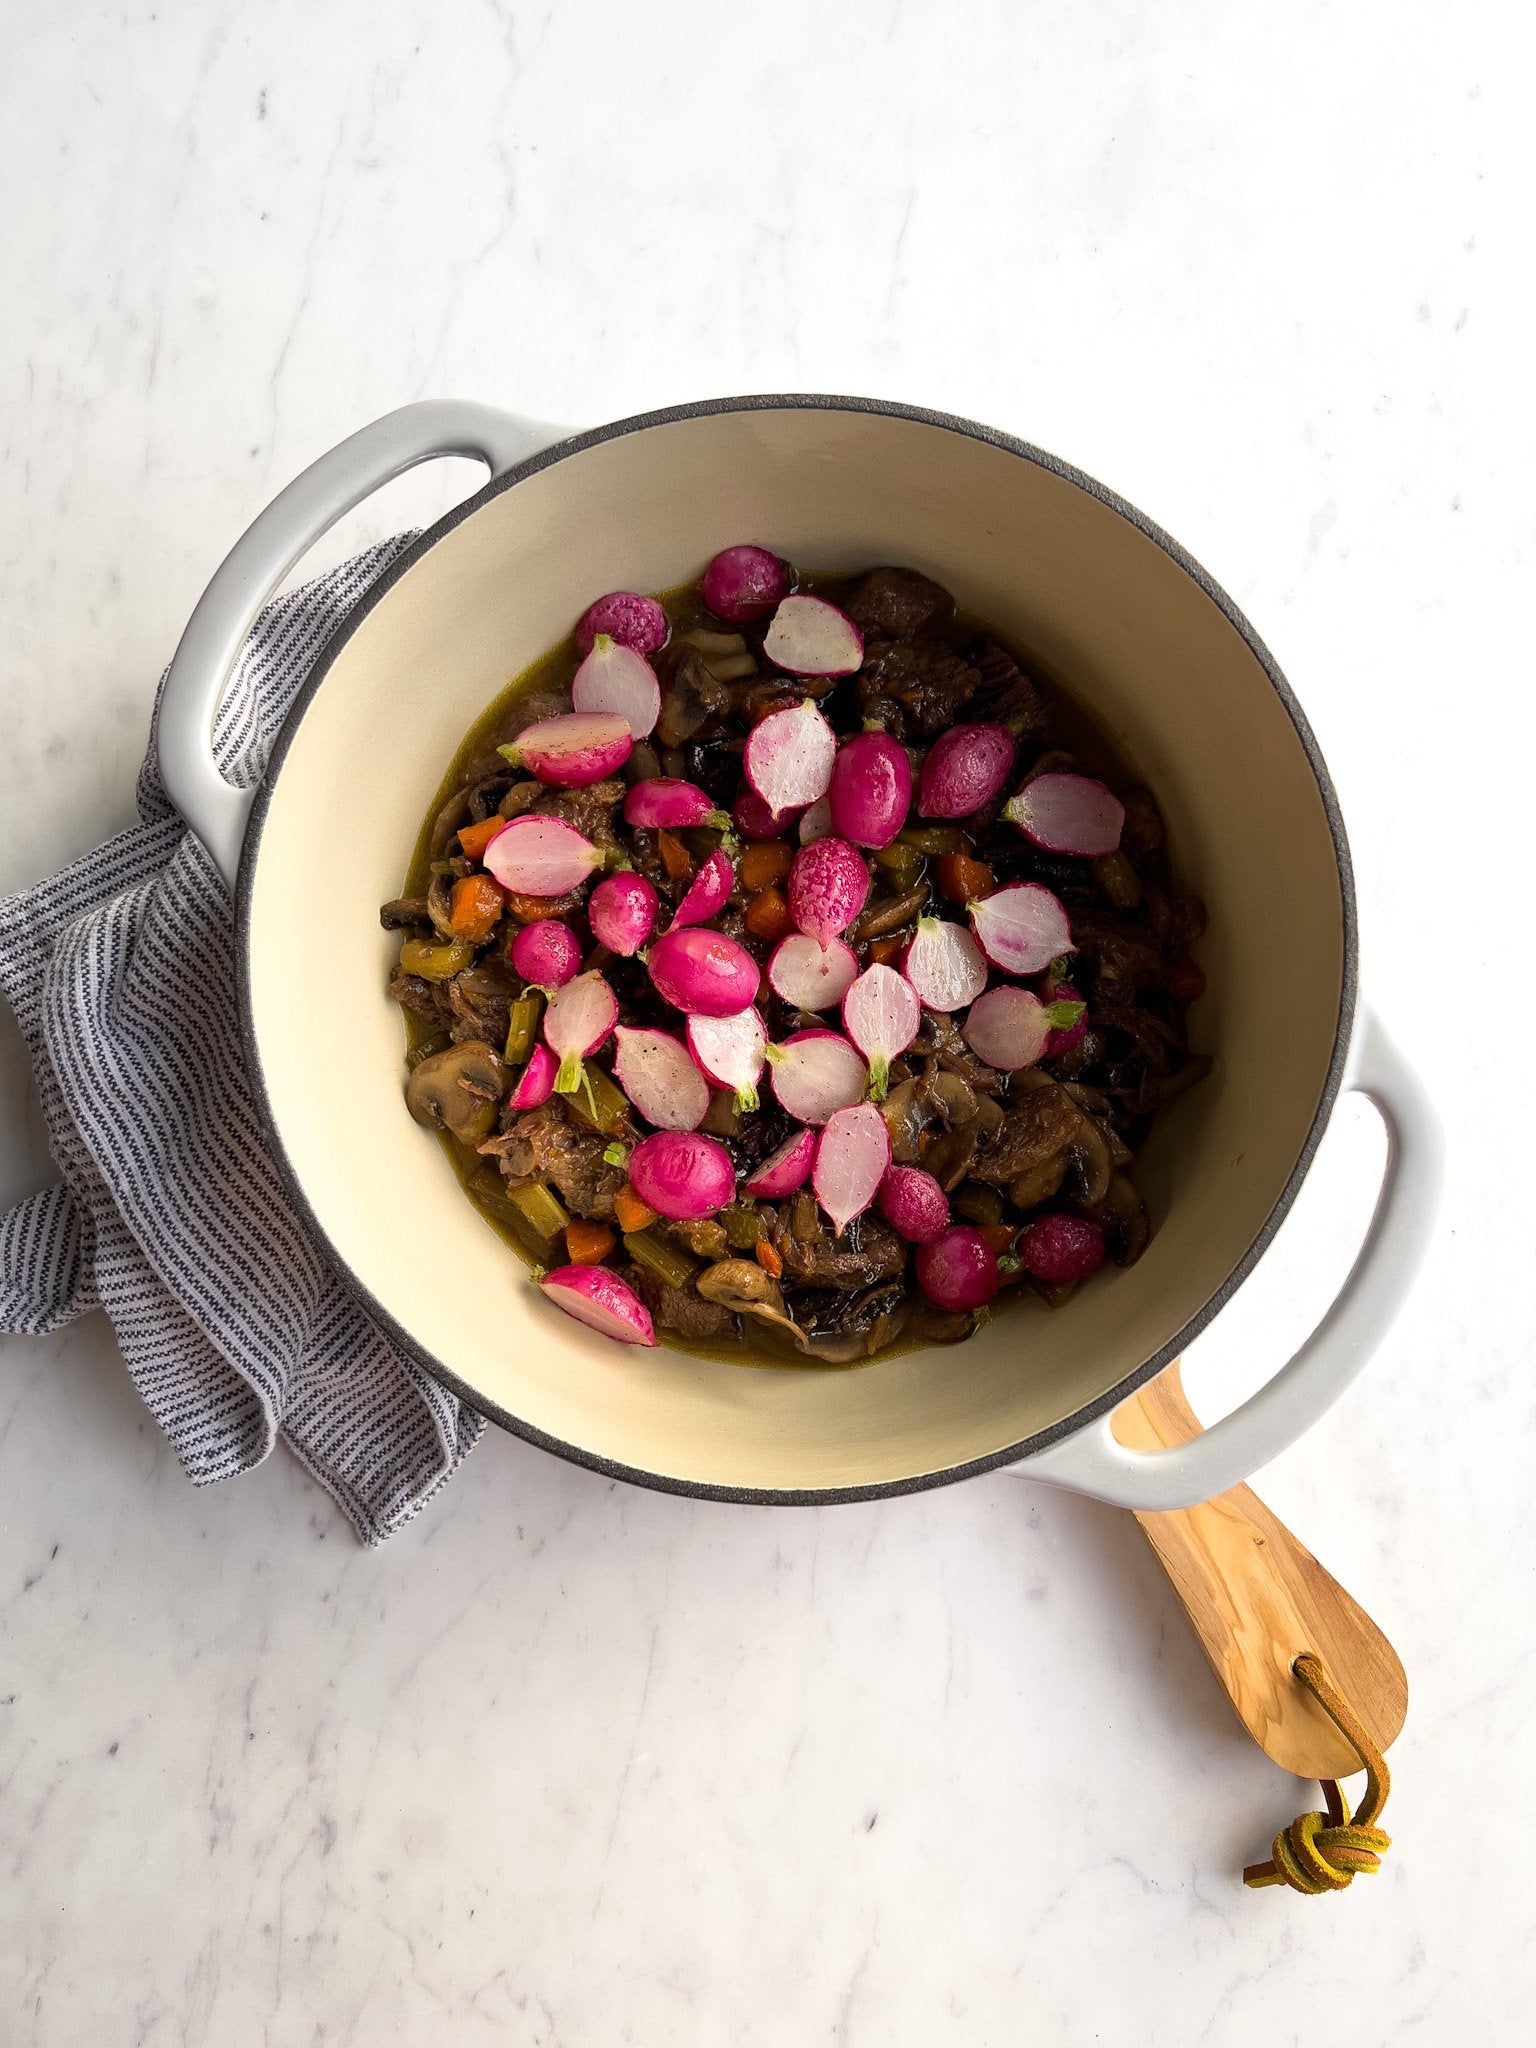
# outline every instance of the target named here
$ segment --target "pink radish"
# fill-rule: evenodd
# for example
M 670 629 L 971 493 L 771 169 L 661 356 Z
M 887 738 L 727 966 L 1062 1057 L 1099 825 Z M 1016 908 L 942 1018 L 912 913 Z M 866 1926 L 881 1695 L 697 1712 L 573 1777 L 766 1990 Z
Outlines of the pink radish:
M 832 1221 L 835 1232 L 840 1234 L 852 1218 L 862 1213 L 874 1198 L 890 1162 L 890 1140 L 884 1117 L 871 1103 L 864 1103 L 837 1110 L 828 1120 L 817 1145 L 813 1173 L 813 1187 L 817 1200 Z
M 520 1112 L 536 1109 L 549 1099 L 553 1091 L 557 1068 L 555 1057 L 546 1044 L 536 1044 L 509 1097 L 509 1109 Z
M 801 849 L 793 858 L 787 885 L 788 908 L 797 927 L 824 946 L 844 932 L 858 918 L 869 893 L 869 869 L 863 856 L 845 840 L 829 836 Z
M 736 800 L 731 813 L 734 823 L 743 837 L 751 839 L 768 839 L 782 836 L 795 821 L 795 811 L 774 812 L 755 791 L 747 789 Z
M 639 1198 L 657 1213 L 673 1220 L 695 1220 L 715 1213 L 733 1200 L 734 1172 L 729 1153 L 717 1141 L 699 1132 L 663 1131 L 641 1141 L 631 1153 L 628 1163 L 629 1180 Z
M 833 835 L 834 829 L 829 796 L 823 796 L 800 814 L 797 833 L 801 846 L 808 846 Z
M 1012 1071 L 1031 1065 L 1043 1055 L 1053 1029 L 1071 1021 L 1077 1006 L 1067 1003 L 1045 1005 L 1030 991 L 1004 984 L 987 991 L 974 1002 L 962 1028 L 964 1039 L 980 1059 L 999 1070 Z
M 542 919 L 518 929 L 509 951 L 511 965 L 527 982 L 547 990 L 554 990 L 574 978 L 581 966 L 581 946 L 569 927 L 557 919 Z
M 660 713 L 660 687 L 655 674 L 643 654 L 604 633 L 596 636 L 591 649 L 578 669 L 572 683 L 572 702 L 577 713 L 614 714 L 624 717 L 635 740 L 646 738 L 654 728 Z
M 626 794 L 623 816 L 628 825 L 656 829 L 685 829 L 718 822 L 721 817 L 708 794 L 691 782 L 669 777 L 651 777 L 635 783 Z
M 680 1040 L 663 1031 L 619 1026 L 615 1032 L 614 1076 L 625 1095 L 646 1121 L 660 1129 L 689 1131 L 697 1128 L 709 1111 L 709 1086 Z
M 1087 1034 L 1088 1023 L 1086 1006 L 1077 987 L 1064 981 L 1050 985 L 1049 978 L 1046 999 L 1048 1009 L 1063 1013 L 1069 1010 L 1077 1012 L 1072 1020 L 1059 1028 L 1053 1027 L 1047 1040 L 1042 1058 L 1053 1059 L 1076 1049 Z
M 857 956 L 842 940 L 834 938 L 826 947 L 807 935 L 795 932 L 781 941 L 770 958 L 767 971 L 770 986 L 783 999 L 803 1011 L 821 1011 L 840 1001 L 858 974 Z
M 541 720 L 527 727 L 514 741 L 498 750 L 512 765 L 523 767 L 544 782 L 570 788 L 587 786 L 615 773 L 633 750 L 634 737 L 627 719 L 615 712 L 578 711 Z
M 525 815 L 513 820 L 489 842 L 482 857 L 488 872 L 510 892 L 538 897 L 560 896 L 580 886 L 603 861 L 603 853 L 572 825 L 557 817 Z
M 917 995 L 906 978 L 887 965 L 876 963 L 867 968 L 848 989 L 842 1003 L 842 1018 L 847 1035 L 869 1063 L 869 1090 L 872 1101 L 879 1102 L 886 1093 L 890 1061 L 906 1050 L 916 1036 L 921 1023 L 921 1011 Z
M 679 903 L 669 926 L 669 931 L 703 923 L 716 915 L 729 898 L 735 882 L 735 871 L 731 861 L 722 849 L 717 847 L 704 862 Z
M 919 918 L 916 931 L 901 964 L 920 1001 L 929 1009 L 944 1013 L 965 1007 L 985 988 L 987 977 L 986 963 L 970 932 L 960 925 L 932 917 Z
M 967 907 L 975 936 L 987 958 L 1008 973 L 1023 976 L 1039 973 L 1055 959 L 1074 951 L 1067 913 L 1057 897 L 1039 883 L 1011 883 L 986 897 L 972 900 Z
M 1012 769 L 1015 747 L 1012 735 L 1002 725 L 987 723 L 955 725 L 939 735 L 923 763 L 917 807 L 923 817 L 965 818 L 1000 794 Z
M 916 1276 L 923 1291 L 937 1306 L 952 1312 L 969 1311 L 981 1307 L 995 1296 L 1001 1282 L 995 1254 L 977 1229 L 967 1226 L 954 1226 L 933 1242 L 921 1245 L 915 1257 Z
M 599 1049 L 618 1021 L 618 1003 L 602 974 L 594 969 L 565 984 L 553 994 L 544 1013 L 543 1030 L 546 1043 L 561 1059 L 554 1085 L 555 1093 L 572 1094 L 582 1085 L 583 1057 Z
M 893 842 L 904 824 L 911 797 L 911 766 L 905 749 L 885 731 L 872 729 L 850 736 L 839 749 L 833 768 L 828 797 L 832 827 L 841 837 L 861 847 L 879 849 Z
M 777 1148 L 744 1183 L 745 1192 L 759 1199 L 776 1200 L 796 1191 L 810 1175 L 817 1139 L 812 1129 L 798 1129 Z
M 767 1034 L 760 1014 L 753 1006 L 726 1017 L 690 1015 L 686 1028 L 687 1044 L 701 1072 L 718 1086 L 734 1089 L 734 1107 L 743 1114 L 758 1110 L 760 1102 L 756 1085 L 766 1060 Z
M 594 939 L 614 954 L 631 957 L 645 944 L 653 929 L 659 900 L 655 887 L 638 872 L 626 870 L 605 877 L 593 890 L 587 904 L 588 919 Z
M 810 699 L 767 716 L 754 726 L 746 741 L 743 756 L 743 770 L 751 787 L 774 813 L 803 808 L 826 794 L 836 754 L 836 743 L 832 727 Z
M 1018 1241 L 1018 1255 L 1027 1272 L 1048 1284 L 1065 1285 L 1084 1279 L 1104 1264 L 1106 1248 L 1103 1230 L 1092 1220 L 1053 1212 L 1038 1218 L 1024 1230 Z
M 666 642 L 670 633 L 669 621 L 661 604 L 653 598 L 629 591 L 616 591 L 599 598 L 583 614 L 574 632 L 577 650 L 584 657 L 590 652 L 598 636 L 605 635 L 645 656 L 657 652 Z
M 646 961 L 652 982 L 663 999 L 686 1014 L 716 1017 L 730 1016 L 750 1006 L 756 999 L 761 977 L 755 960 L 739 943 L 722 933 L 709 929 L 692 927 L 664 935 L 652 947 Z
M 775 1098 L 789 1115 L 806 1124 L 823 1124 L 836 1110 L 854 1105 L 864 1097 L 868 1072 L 863 1059 L 845 1037 L 832 1031 L 815 1029 L 794 1034 L 780 1045 L 769 1045 L 766 1050 Z
M 545 1274 L 538 1284 L 547 1297 L 570 1316 L 620 1343 L 654 1347 L 657 1342 L 650 1314 L 626 1282 L 611 1269 L 600 1265 L 566 1265 Z
M 1049 773 L 1033 779 L 1008 802 L 1003 813 L 1034 844 L 1045 850 L 1093 858 L 1117 850 L 1125 815 L 1123 806 L 1104 783 L 1096 779 L 1068 773 Z
M 714 555 L 701 580 L 701 594 L 708 609 L 718 617 L 735 625 L 766 617 L 789 591 L 791 580 L 788 565 L 770 551 L 756 544 L 739 544 Z
M 929 1243 L 940 1237 L 950 1224 L 949 1201 L 937 1179 L 920 1167 L 891 1165 L 884 1176 L 879 1192 L 879 1207 L 886 1218 L 902 1237 L 913 1243 Z
M 824 599 L 802 594 L 786 596 L 778 605 L 763 641 L 764 655 L 777 667 L 793 675 L 812 677 L 837 677 L 851 674 L 859 668 L 865 650 L 862 634 L 849 616 Z

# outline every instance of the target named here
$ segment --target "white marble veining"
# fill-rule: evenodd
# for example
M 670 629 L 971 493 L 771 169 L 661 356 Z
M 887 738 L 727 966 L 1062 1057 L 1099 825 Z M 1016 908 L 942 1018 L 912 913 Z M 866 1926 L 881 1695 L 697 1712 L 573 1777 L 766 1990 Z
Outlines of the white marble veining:
M 445 1497 L 380 1555 L 363 1554 L 327 1502 L 281 1457 L 238 1485 L 194 1494 L 131 1394 L 101 1318 L 0 1355 L 0 2038 L 19 2047 L 530 2042 L 544 2048 L 1070 2043 L 1521 2042 L 1536 1989 L 1536 1926 L 1517 1846 L 1533 1815 L 1532 1448 L 1528 1053 L 1530 661 L 1529 126 L 1511 12 L 1445 3 L 1031 8 L 1010 0 L 672 5 L 78 0 L 58 9 L 6 8 L 0 87 L 0 722 L 0 889 L 23 885 L 126 821 L 153 682 L 220 551 L 282 480 L 351 427 L 414 395 L 457 392 L 572 421 L 739 389 L 855 390 L 943 405 L 1023 433 L 1105 477 L 1179 536 L 1245 604 L 1302 693 L 1340 782 L 1356 850 L 1370 990 L 1440 1096 L 1454 1144 L 1448 1219 L 1412 1310 L 1356 1390 L 1260 1487 L 1399 1644 L 1415 1691 L 1395 1764 L 1387 1871 L 1337 1900 L 1242 1892 L 1236 1871 L 1306 1799 L 1239 1731 L 1131 1520 L 1005 1477 L 872 1508 L 750 1512 L 622 1490 L 493 1433 Z M 1274 1364 L 1324 1299 L 1363 1217 L 1381 1145 L 1366 1111 L 1346 1112 L 1278 1249 L 1191 1366 L 1209 1413 Z M 0 1019 L 0 1197 L 49 1177 L 12 1025 Z M 351 522 L 329 552 L 443 505 L 469 476 L 411 479 Z

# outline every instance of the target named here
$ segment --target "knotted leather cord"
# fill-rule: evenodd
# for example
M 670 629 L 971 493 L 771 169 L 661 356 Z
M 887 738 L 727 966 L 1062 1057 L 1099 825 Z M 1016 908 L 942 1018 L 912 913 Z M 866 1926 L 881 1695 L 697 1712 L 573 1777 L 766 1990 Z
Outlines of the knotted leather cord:
M 1244 1868 L 1244 1885 L 1256 1888 L 1283 1884 L 1308 1895 L 1348 1888 L 1355 1875 L 1376 1873 L 1391 1838 L 1376 1825 L 1390 1790 L 1389 1771 L 1383 1755 L 1341 1695 L 1333 1688 L 1319 1659 L 1309 1651 L 1297 1657 L 1291 1669 L 1355 1751 L 1367 1778 L 1366 1794 L 1354 1819 L 1337 1780 L 1320 1780 L 1328 1811 L 1304 1813 L 1274 1837 L 1271 1861 Z

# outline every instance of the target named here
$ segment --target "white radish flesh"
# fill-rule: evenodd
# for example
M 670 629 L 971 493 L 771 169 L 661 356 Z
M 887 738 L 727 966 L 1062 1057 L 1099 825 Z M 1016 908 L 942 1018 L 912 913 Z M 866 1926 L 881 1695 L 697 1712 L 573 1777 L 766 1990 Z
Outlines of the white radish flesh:
M 701 1072 L 718 1086 L 734 1090 L 734 1107 L 743 1114 L 759 1109 L 757 1083 L 766 1060 L 767 1034 L 760 1014 L 755 1007 L 724 1017 L 690 1016 L 686 1027 L 688 1046 Z
M 634 740 L 644 739 L 652 732 L 659 716 L 661 700 L 658 679 L 644 655 L 605 634 L 599 634 L 572 681 L 572 702 L 576 712 L 614 714 L 624 717 Z
M 498 883 L 513 893 L 545 898 L 563 895 L 580 886 L 603 861 L 603 854 L 582 834 L 561 818 L 525 815 L 513 820 L 489 842 L 482 857 L 485 866 Z
M 906 1050 L 916 1036 L 921 1023 L 921 1008 L 916 994 L 907 978 L 887 965 L 876 963 L 867 968 L 852 984 L 843 998 L 842 1017 L 846 1033 L 869 1063 L 871 1098 L 878 1103 L 886 1093 L 890 1061 Z
M 799 676 L 836 677 L 851 674 L 861 665 L 864 649 L 863 636 L 848 615 L 827 601 L 807 594 L 788 595 L 778 606 L 763 642 L 764 655 L 778 668 Z
M 788 1115 L 805 1124 L 822 1124 L 838 1110 L 859 1103 L 865 1094 L 868 1076 L 866 1064 L 852 1044 L 839 1033 L 811 1029 L 767 1048 L 773 1092 Z
M 1097 857 L 1118 849 L 1125 815 L 1123 806 L 1104 783 L 1096 779 L 1068 773 L 1043 774 L 1029 783 L 1005 805 L 1003 815 L 1016 825 L 1032 843 L 1046 850 L 1084 857 Z
M 555 1093 L 574 1094 L 581 1084 L 583 1058 L 600 1047 L 617 1023 L 619 1005 L 601 973 L 593 969 L 561 987 L 553 994 L 544 1012 L 543 1029 L 546 1042 L 561 1061 L 554 1085 Z
M 692 1131 L 702 1123 L 710 1105 L 709 1086 L 681 1041 L 663 1031 L 619 1026 L 615 1032 L 614 1077 L 633 1106 L 647 1122 L 660 1129 Z
M 800 815 L 797 832 L 800 843 L 803 847 L 812 845 L 830 836 L 835 830 L 829 796 L 823 796 L 803 811 Z
M 1067 913 L 1053 893 L 1037 883 L 1018 883 L 1005 886 L 986 897 L 972 900 L 967 907 L 977 941 L 988 959 L 1007 973 L 1024 976 L 1041 972 L 1054 960 L 1074 950 Z
M 634 737 L 627 718 L 615 712 L 575 712 L 535 722 L 499 751 L 512 765 L 526 767 L 531 774 L 556 787 L 586 787 L 617 772 L 633 749 Z
M 781 941 L 768 961 L 767 975 L 774 992 L 800 1010 L 814 1012 L 824 1010 L 838 1003 L 859 973 L 857 955 L 840 939 L 834 939 L 825 947 L 806 934 L 793 933 Z
M 1010 986 L 1000 986 L 983 993 L 973 1004 L 962 1027 L 963 1037 L 980 1060 L 1001 1071 L 1015 1071 L 1031 1065 L 1042 1056 L 1052 1028 L 1048 1010 L 1031 991 Z
M 764 717 L 750 732 L 743 751 L 743 768 L 749 784 L 774 814 L 814 804 L 828 789 L 836 752 L 836 739 L 827 720 L 811 700 Z
M 813 1171 L 813 1192 L 839 1233 L 872 1202 L 890 1163 L 890 1139 L 883 1115 L 871 1103 L 863 1103 L 836 1111 L 828 1120 L 817 1146 Z
M 903 961 L 903 970 L 922 1004 L 937 1012 L 948 1012 L 965 1007 L 986 987 L 987 965 L 969 931 L 954 922 L 928 917 L 921 918 Z

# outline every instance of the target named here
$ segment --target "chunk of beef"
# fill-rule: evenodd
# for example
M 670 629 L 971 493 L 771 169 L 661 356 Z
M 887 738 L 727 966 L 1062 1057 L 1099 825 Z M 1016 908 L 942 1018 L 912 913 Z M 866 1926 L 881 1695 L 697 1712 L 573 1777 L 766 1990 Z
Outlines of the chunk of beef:
M 731 690 L 714 676 L 698 650 L 681 644 L 670 664 L 671 674 L 664 688 L 656 736 L 663 748 L 679 748 L 696 739 L 706 736 L 730 714 Z
M 445 983 L 451 1012 L 450 1036 L 457 1042 L 480 1039 L 499 1047 L 505 1044 L 509 1027 L 511 1005 L 523 985 L 506 960 L 489 953 Z
M 869 649 L 857 678 L 859 701 L 864 708 L 879 700 L 893 700 L 902 707 L 908 737 L 931 738 L 955 722 L 978 688 L 978 674 L 962 657 L 938 642 L 892 642 L 876 644 Z
M 1031 1090 L 1007 1114 L 991 1145 L 977 1157 L 971 1170 L 973 1177 L 998 1186 L 1006 1185 L 1058 1153 L 1072 1138 L 1083 1121 L 1081 1110 L 1064 1088 L 1052 1083 Z
M 625 784 L 619 777 L 612 777 L 584 787 L 572 789 L 552 789 L 528 804 L 528 814 L 559 817 L 595 842 L 612 840 L 614 813 L 626 795 Z
M 780 1233 L 778 1245 L 787 1278 L 803 1285 L 841 1290 L 870 1288 L 904 1273 L 908 1248 L 903 1240 L 881 1220 L 866 1213 L 852 1222 L 836 1239 L 824 1235 L 810 1242 L 791 1231 Z
M 968 651 L 967 658 L 977 674 L 979 687 L 970 711 L 975 717 L 1007 725 L 1021 741 L 1043 741 L 1051 722 L 1051 703 L 1008 651 L 997 642 L 985 637 Z
M 551 1102 L 515 1118 L 505 1135 L 514 1141 L 500 1155 L 501 1171 L 510 1185 L 523 1185 L 539 1179 L 551 1182 L 571 1210 L 584 1218 L 607 1219 L 613 1215 L 615 1197 L 624 1184 L 625 1173 L 603 1161 L 608 1139 L 571 1123 L 560 1103 Z
M 436 1030 L 446 1029 L 453 1015 L 446 984 L 396 970 L 388 985 L 388 993 L 405 1009 Z
M 947 590 L 914 570 L 896 567 L 874 568 L 858 580 L 844 607 L 868 641 L 910 641 L 945 624 L 954 612 L 954 599 Z
M 703 1342 L 716 1341 L 734 1335 L 736 1328 L 734 1313 L 722 1304 L 708 1301 L 700 1296 L 691 1282 L 681 1287 L 670 1286 L 649 1268 L 636 1265 L 626 1269 L 624 1276 L 640 1295 L 657 1325 L 675 1332 L 687 1341 Z
M 1140 997 L 1166 986 L 1169 964 L 1165 955 L 1142 925 L 1108 910 L 1074 907 L 1070 917 L 1072 936 L 1079 955 L 1073 966 L 1074 977 L 1085 967 L 1091 976 L 1094 993 L 1101 1002 L 1128 1007 L 1134 1007 Z

